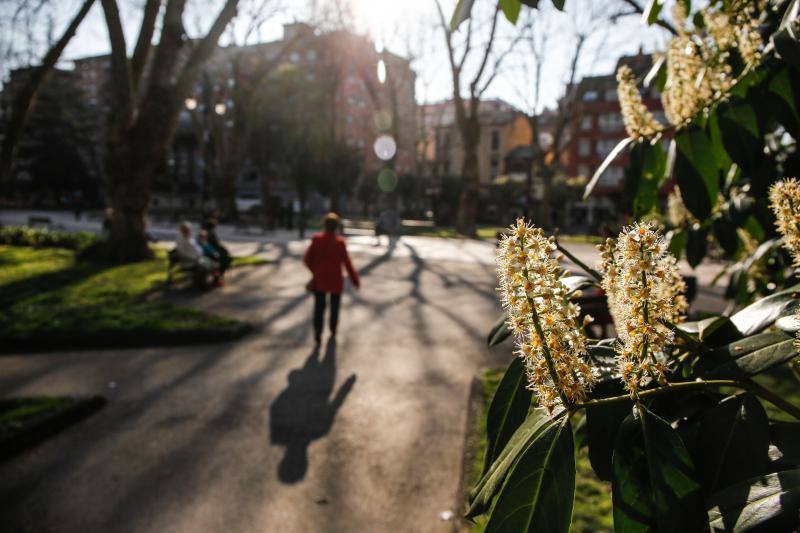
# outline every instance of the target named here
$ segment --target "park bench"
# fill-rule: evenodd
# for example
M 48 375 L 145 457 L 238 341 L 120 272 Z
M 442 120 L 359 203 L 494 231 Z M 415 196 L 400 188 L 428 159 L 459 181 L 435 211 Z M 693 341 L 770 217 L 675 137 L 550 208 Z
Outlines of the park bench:
M 167 286 L 171 285 L 175 271 L 191 273 L 192 277 L 192 282 L 195 287 L 204 287 L 208 285 L 208 273 L 204 270 L 195 266 L 190 266 L 181 262 L 180 257 L 176 249 L 171 249 L 167 255 L 167 273 L 166 284 Z
M 53 222 L 51 218 L 47 216 L 42 216 L 32 215 L 28 217 L 27 226 L 32 227 L 42 226 L 49 229 L 54 226 Z

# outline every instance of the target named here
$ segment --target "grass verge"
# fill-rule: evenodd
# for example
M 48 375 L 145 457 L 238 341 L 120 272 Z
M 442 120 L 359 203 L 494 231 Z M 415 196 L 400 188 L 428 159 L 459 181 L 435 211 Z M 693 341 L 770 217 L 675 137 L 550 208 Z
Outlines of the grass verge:
M 177 306 L 164 300 L 159 293 L 166 279 L 164 252 L 159 250 L 156 259 L 129 264 L 109 266 L 76 261 L 72 251 L 59 248 L 37 248 L 10 246 L 0 246 L 0 344 L 19 348 L 29 344 L 35 346 L 45 341 L 55 344 L 63 343 L 65 347 L 92 344 L 92 339 L 103 341 L 98 344 L 107 345 L 118 339 L 122 345 L 160 344 L 177 342 L 176 334 L 196 335 L 205 341 L 212 340 L 201 332 L 227 332 L 244 327 L 243 323 L 224 317 Z
M 74 424 L 103 407 L 107 401 L 100 396 L 89 398 L 53 397 L 8 398 L 0 399 L 0 460 L 5 460 L 24 450 L 37 444 L 70 425 Z

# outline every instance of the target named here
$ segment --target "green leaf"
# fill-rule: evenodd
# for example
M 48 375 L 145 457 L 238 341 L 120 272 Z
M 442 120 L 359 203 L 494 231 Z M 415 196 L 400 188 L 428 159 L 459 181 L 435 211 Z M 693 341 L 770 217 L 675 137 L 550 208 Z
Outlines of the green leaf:
M 688 238 L 688 232 L 682 229 L 672 229 L 666 235 L 666 239 L 668 243 L 668 251 L 679 260 L 680 259 L 687 244 Z
M 694 227 L 687 230 L 687 240 L 686 251 L 687 261 L 692 268 L 694 268 L 701 263 L 707 252 L 707 239 L 708 229 L 701 227 Z M 681 190 L 682 197 L 685 193 Z
M 621 425 L 617 438 L 613 458 L 613 470 L 612 495 L 614 511 L 614 527 L 616 532 L 675 531 L 701 531 L 706 525 L 707 518 L 704 509 L 697 475 L 688 453 L 678 433 L 666 422 L 639 404 Z
M 734 256 L 739 248 L 739 239 L 736 230 L 736 225 L 727 217 L 718 213 L 712 219 L 712 229 L 714 236 L 724 251 L 729 256 Z
M 642 21 L 649 25 L 654 24 L 658 19 L 658 17 L 663 7 L 663 2 L 660 0 L 650 0 L 646 8 L 643 13 L 642 17 Z
M 552 3 L 557 10 L 563 11 L 565 4 L 565 0 L 552 0 Z
M 687 208 L 697 219 L 704 220 L 710 215 L 713 204 L 716 200 L 719 190 L 719 174 L 716 160 L 713 154 L 711 142 L 704 131 L 696 125 L 691 125 L 676 136 L 676 154 L 673 174 L 681 190 L 681 196 Z
M 521 5 L 520 0 L 499 0 L 499 4 L 501 9 L 506 17 L 512 24 L 516 24 L 521 9 Z
M 778 121 L 785 126 L 795 138 L 800 130 L 800 114 L 798 111 L 795 94 L 800 93 L 800 87 L 793 86 L 793 77 L 797 76 L 792 69 L 787 67 L 782 69 L 773 77 L 768 86 L 770 93 L 779 97 L 775 103 L 779 111 L 773 114 Z
M 735 340 L 741 338 L 742 335 L 729 318 L 721 316 L 707 318 L 699 321 L 685 322 L 676 326 L 682 331 L 694 335 L 705 345 L 711 347 L 719 346 L 730 343 Z
M 722 140 L 726 152 L 735 163 L 747 173 L 755 172 L 764 156 L 763 145 L 760 134 L 755 110 L 749 105 L 739 100 L 731 100 L 733 101 L 720 104 L 717 113 Z
M 728 397 L 705 413 L 700 425 L 697 437 L 697 452 L 695 460 L 703 487 L 707 493 L 747 479 L 764 472 L 769 462 L 769 428 L 767 415 L 762 405 L 756 397 L 748 393 Z
M 487 338 L 487 343 L 489 348 L 498 345 L 511 335 L 511 331 L 507 325 L 507 313 L 503 312 L 501 315 L 493 325 Z
M 465 21 L 470 18 L 474 0 L 459 0 L 454 10 L 450 23 L 450 30 L 454 31 Z
M 739 379 L 756 375 L 786 362 L 798 355 L 794 337 L 783 334 L 787 337 L 786 340 L 772 344 L 727 362 L 708 372 L 705 377 L 714 379 L 723 378 Z
M 726 488 L 710 497 L 707 501 L 709 524 L 713 531 L 772 531 L 776 532 L 795 531 L 800 527 L 800 469 L 759 476 Z
M 759 332 L 773 324 L 780 317 L 788 314 L 800 305 L 800 284 L 766 297 L 746 307 L 733 315 L 731 320 L 745 337 Z
M 601 480 L 610 481 L 613 475 L 612 464 L 612 458 L 617 432 L 620 426 L 630 412 L 630 405 L 627 401 L 603 405 L 586 408 L 586 418 L 587 437 L 589 446 L 588 453 L 593 470 Z M 592 391 L 592 398 L 594 399 L 626 394 L 618 380 L 599 382 Z
M 786 464 L 793 464 L 795 467 L 800 466 L 800 423 L 796 422 L 772 421 L 769 426 L 770 441 L 775 445 L 781 456 L 781 463 Z
M 730 362 L 730 360 L 739 358 L 762 349 L 785 341 L 791 338 L 791 337 L 782 332 L 767 332 L 753 335 L 731 342 L 728 344 L 716 348 L 707 356 L 712 360 L 716 361 L 715 367 Z
M 502 532 L 568 532 L 571 521 L 575 487 L 575 450 L 572 430 L 569 417 L 565 416 L 542 431 L 526 448 L 510 473 L 499 494 L 486 527 L 485 533 Z
M 592 193 L 602 175 L 609 166 L 627 147 L 633 140 L 632 138 L 628 137 L 619 142 L 602 163 L 595 172 L 585 189 L 583 196 L 583 200 L 586 200 Z
M 798 36 L 796 32 L 790 25 L 772 35 L 771 39 L 776 51 L 782 60 L 791 65 L 796 69 L 800 69 L 800 42 L 798 42 Z
M 634 175 L 637 184 L 633 210 L 634 218 L 638 218 L 647 214 L 654 210 L 658 204 L 658 192 L 665 178 L 665 172 L 667 161 L 667 157 L 660 143 L 652 143 L 644 141 L 635 144 L 630 153 L 630 163 L 628 169 L 636 174 L 638 169 L 638 175 Z
M 504 481 L 510 468 L 519 458 L 521 453 L 537 436 L 540 432 L 551 426 L 553 422 L 544 409 L 535 409 L 529 413 L 525 421 L 515 432 L 501 453 L 484 475 L 470 492 L 469 502 L 470 506 L 466 515 L 469 518 L 482 514 L 488 510 L 492 500 Z
M 505 447 L 514 433 L 525 420 L 531 407 L 532 392 L 526 388 L 527 379 L 523 361 L 520 357 L 514 357 L 502 378 L 491 401 L 487 414 L 487 445 L 481 477 L 486 473 Z
M 656 60 L 648 72 L 643 81 L 643 85 L 648 88 L 654 86 L 659 91 L 663 91 L 666 81 L 667 76 L 666 59 L 666 55 L 661 55 Z

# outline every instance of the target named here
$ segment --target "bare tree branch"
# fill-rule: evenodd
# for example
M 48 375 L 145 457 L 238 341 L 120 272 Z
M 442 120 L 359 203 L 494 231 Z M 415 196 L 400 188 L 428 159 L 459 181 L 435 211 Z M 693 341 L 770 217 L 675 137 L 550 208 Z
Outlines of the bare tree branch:
M 0 183 L 4 182 L 12 170 L 12 163 L 21 134 L 31 109 L 35 104 L 36 98 L 43 85 L 69 42 L 72 38 L 94 3 L 94 0 L 85 0 L 78 12 L 73 18 L 58 41 L 50 48 L 44 57 L 41 65 L 33 70 L 26 84 L 16 97 L 14 103 L 11 116 L 7 124 L 0 154 Z
M 136 43 L 131 62 L 131 74 L 133 87 L 137 90 L 142 76 L 148 55 L 152 46 L 152 40 L 155 29 L 156 20 L 161 7 L 162 0 L 147 0 L 144 9 L 143 17 L 138 38 Z

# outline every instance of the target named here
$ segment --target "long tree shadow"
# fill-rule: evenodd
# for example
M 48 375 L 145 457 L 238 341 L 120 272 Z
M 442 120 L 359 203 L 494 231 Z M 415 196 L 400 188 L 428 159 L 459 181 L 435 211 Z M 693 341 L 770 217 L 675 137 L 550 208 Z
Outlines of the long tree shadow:
M 323 358 L 319 359 L 319 348 L 315 348 L 306 361 L 302 368 L 292 370 L 288 376 L 288 385 L 276 398 L 270 406 L 270 444 L 286 447 L 285 454 L 278 468 L 278 477 L 282 483 L 294 483 L 304 478 L 308 467 L 308 447 L 312 441 L 323 437 L 330 431 L 335 417 L 356 381 L 356 374 L 351 374 L 329 401 L 329 398 L 333 392 L 336 374 L 336 347 L 334 339 L 329 339 Z

